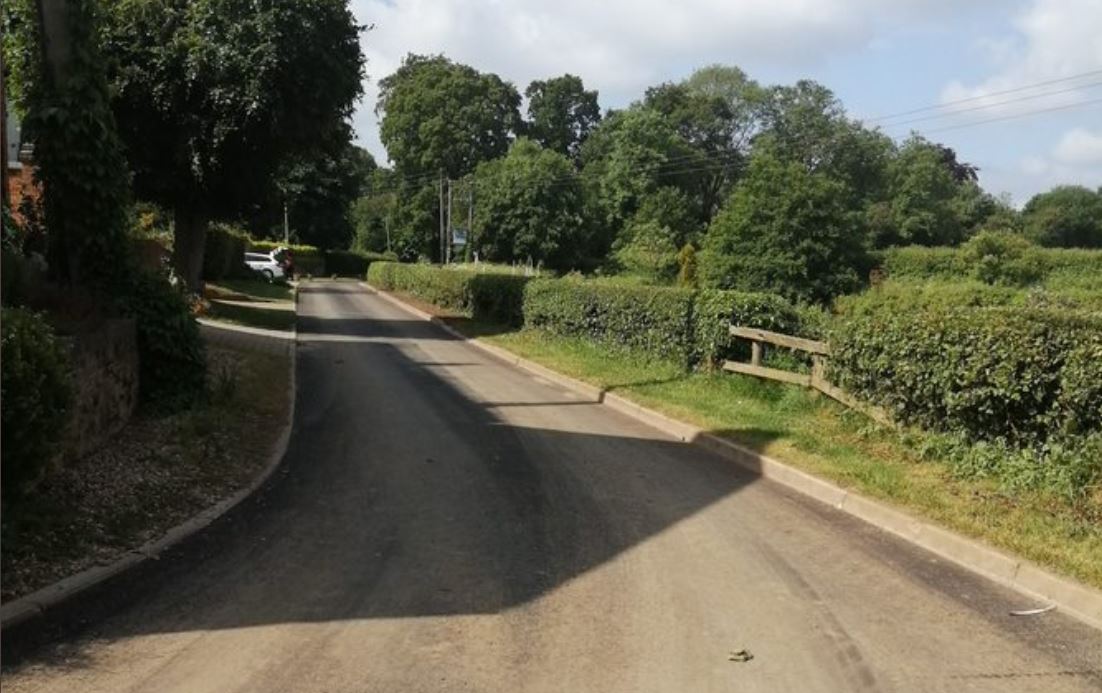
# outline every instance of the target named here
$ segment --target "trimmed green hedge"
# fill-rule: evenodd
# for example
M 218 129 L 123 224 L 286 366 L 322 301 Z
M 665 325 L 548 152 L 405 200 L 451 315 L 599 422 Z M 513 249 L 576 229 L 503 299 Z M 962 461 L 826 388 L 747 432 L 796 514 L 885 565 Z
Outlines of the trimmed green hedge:
M 1014 249 L 1013 256 L 1004 258 L 992 246 L 1007 245 L 994 238 L 997 234 L 989 234 L 984 238 L 976 238 L 959 248 L 913 246 L 888 249 L 877 253 L 879 264 L 891 278 L 929 279 L 979 279 L 992 283 L 1028 284 L 1053 279 L 1081 278 L 1087 281 L 1102 282 L 1102 250 L 1049 248 L 1030 245 L 1022 239 L 1024 246 Z M 997 257 L 1000 261 L 998 271 L 992 272 L 991 262 Z
M 244 255 L 250 242 L 249 236 L 243 231 L 226 224 L 215 223 L 208 230 L 204 248 L 203 279 L 214 281 L 225 278 L 246 277 L 250 275 L 248 267 L 244 262 Z
M 1102 430 L 1102 319 L 1063 310 L 1014 308 L 941 308 L 922 310 L 885 310 L 860 313 L 842 321 L 832 340 L 832 371 L 838 383 L 854 394 L 888 409 L 897 420 L 937 431 L 960 433 L 974 441 L 1005 441 L 1016 446 L 1036 446 L 1062 434 L 1078 435 Z
M 728 359 L 745 359 L 749 352 L 748 345 L 731 339 L 729 335 L 729 325 L 734 324 L 759 328 L 798 336 L 817 337 L 817 330 L 808 329 L 810 320 L 795 306 L 783 297 L 771 294 L 710 289 L 696 292 L 693 316 L 693 350 L 691 359 L 694 363 L 715 364 Z
M 690 363 L 694 349 L 692 312 L 694 293 L 686 289 L 633 286 L 567 278 L 533 280 L 525 289 L 523 305 L 524 320 L 527 325 L 564 335 L 584 337 L 593 341 L 613 346 L 636 349 L 656 356 L 676 359 L 686 364 Z
M 382 261 L 396 262 L 398 257 L 394 254 L 389 254 L 357 251 L 332 250 L 324 252 L 324 273 L 328 276 L 355 277 L 364 277 L 373 262 Z
M 294 261 L 295 273 L 301 275 L 324 276 L 326 265 L 323 251 L 313 246 L 307 245 L 287 245 L 280 241 L 253 240 L 250 245 L 250 250 L 257 252 L 268 252 L 280 247 L 286 247 L 291 251 Z
M 522 302 L 524 287 L 530 278 L 524 276 L 487 273 L 417 264 L 403 264 L 386 261 L 371 262 L 367 272 L 367 281 L 377 288 L 405 293 L 435 305 L 469 315 L 476 319 L 518 326 L 523 323 Z

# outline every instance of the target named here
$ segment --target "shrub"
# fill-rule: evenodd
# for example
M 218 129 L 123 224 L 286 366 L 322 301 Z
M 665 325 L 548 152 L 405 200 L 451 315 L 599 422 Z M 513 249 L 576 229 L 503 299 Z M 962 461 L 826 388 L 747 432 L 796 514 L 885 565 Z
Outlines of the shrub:
M 120 311 L 124 316 L 134 318 L 136 323 L 140 365 L 140 387 L 143 400 L 160 410 L 170 411 L 186 407 L 195 401 L 204 391 L 206 371 L 206 353 L 197 324 L 184 297 L 159 274 L 138 271 L 134 273 L 120 290 L 118 301 Z
M 696 293 L 693 314 L 693 362 L 709 366 L 730 358 L 745 358 L 750 348 L 743 343 L 739 348 L 729 336 L 729 325 L 734 324 L 759 328 L 783 333 L 804 336 L 801 317 L 798 309 L 784 298 L 771 294 L 718 290 L 703 290 Z
M 1015 446 L 1037 445 L 1062 432 L 1092 432 L 1102 428 L 1102 359 L 1097 358 L 1102 348 L 1102 320 L 1064 311 L 1015 308 L 942 308 L 917 311 L 872 311 L 843 320 L 832 341 L 832 367 L 839 384 L 859 396 L 888 409 L 898 420 L 935 430 L 962 433 L 971 441 L 1004 440 Z
M 1051 280 L 1097 286 L 1102 272 L 1102 250 L 1027 247 L 1019 247 L 1020 253 L 1005 247 L 1009 244 L 999 239 L 1014 235 L 1006 232 L 985 232 L 976 237 L 983 237 L 973 245 L 960 248 L 928 248 L 916 246 L 887 249 L 876 253 L 876 260 L 892 279 L 941 279 L 958 281 L 965 277 L 979 278 L 978 264 L 989 254 L 1001 256 L 1005 261 L 1010 253 L 1016 253 L 1015 261 L 1009 269 L 1018 273 L 1017 280 L 1021 283 L 1047 283 Z
M 685 289 L 656 287 L 632 286 L 566 278 L 555 280 L 533 280 L 525 287 L 523 309 L 525 324 L 563 335 L 578 336 L 611 346 L 635 349 L 660 357 L 674 358 L 688 365 L 694 350 L 692 334 L 692 314 L 693 292 Z
M 40 315 L 22 308 L 4 308 L 0 317 L 0 349 L 2 353 L 0 381 L 0 415 L 3 439 L 2 485 L 5 502 L 21 496 L 27 484 L 40 476 L 55 453 L 62 429 L 65 424 L 71 395 L 68 357 L 53 331 Z
M 254 240 L 250 242 L 250 251 L 259 252 L 269 252 L 281 247 L 289 249 L 293 256 L 296 275 L 325 276 L 325 260 L 323 252 L 316 247 L 308 245 L 287 244 L 280 241 Z
M 405 293 L 435 305 L 469 315 L 477 319 L 519 326 L 523 321 L 521 310 L 524 285 L 528 282 L 529 277 L 491 272 L 482 273 L 468 270 L 380 261 L 372 263 L 367 272 L 367 279 L 370 284 L 380 289 Z
M 874 257 L 891 278 L 903 277 L 920 279 L 943 278 L 959 278 L 964 271 L 964 263 L 958 248 L 942 247 L 904 246 L 877 252 Z
M 988 284 L 1026 285 L 1036 282 L 1043 274 L 1040 258 L 1030 251 L 1036 247 L 1022 236 L 1011 232 L 999 231 L 981 231 L 961 247 L 961 259 L 969 269 L 972 277 Z
M 365 276 L 371 263 L 378 261 L 397 261 L 397 256 L 393 254 L 355 251 L 331 250 L 324 253 L 324 274 L 328 276 L 363 277 Z
M 215 223 L 210 226 L 204 247 L 203 276 L 205 280 L 215 281 L 226 278 L 249 276 L 248 266 L 244 262 L 244 255 L 250 242 L 248 235 L 243 231 L 227 224 Z

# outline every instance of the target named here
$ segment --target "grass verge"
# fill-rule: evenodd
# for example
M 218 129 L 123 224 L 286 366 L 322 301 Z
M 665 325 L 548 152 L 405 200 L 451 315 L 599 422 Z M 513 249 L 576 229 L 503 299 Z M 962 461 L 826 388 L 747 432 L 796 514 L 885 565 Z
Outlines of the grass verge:
M 971 536 L 1102 589 L 1102 502 L 1097 494 L 1076 505 L 1057 495 L 1007 489 L 987 480 L 964 479 L 954 476 L 947 465 L 921 458 L 922 434 L 881 427 L 825 397 L 801 388 L 730 373 L 686 373 L 678 364 L 607 349 L 581 339 L 562 337 L 535 330 L 515 330 L 477 322 L 417 303 L 420 307 L 441 317 L 463 333 L 732 440 L 869 497 L 882 500 L 965 535 Z
M 295 325 L 294 295 L 292 286 L 281 283 L 272 283 L 256 280 L 224 280 L 216 283 L 206 283 L 204 293 L 205 300 L 198 311 L 201 317 L 229 323 L 272 330 L 290 331 Z
M 0 596 L 6 602 L 95 565 L 108 564 L 247 485 L 264 468 L 272 448 L 285 423 L 290 404 L 288 395 L 289 357 L 210 346 L 209 351 L 209 402 L 192 410 L 167 417 L 137 416 L 120 434 L 100 450 L 48 477 L 29 499 L 4 507 L 0 559 L 4 579 Z

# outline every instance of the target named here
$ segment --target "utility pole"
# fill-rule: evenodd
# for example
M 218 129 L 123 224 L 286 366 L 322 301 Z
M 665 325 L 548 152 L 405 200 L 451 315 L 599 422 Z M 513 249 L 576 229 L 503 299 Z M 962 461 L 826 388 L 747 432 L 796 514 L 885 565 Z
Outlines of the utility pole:
M 289 228 L 288 205 L 285 196 L 283 203 L 283 228 L 284 244 L 289 246 Z
M 474 177 L 468 178 L 468 224 L 466 236 L 466 243 L 464 247 L 464 254 L 466 262 L 470 260 L 472 251 L 471 247 L 473 243 L 473 211 L 474 189 Z
M 442 170 L 438 184 L 439 198 L 439 210 L 440 232 L 439 241 L 440 256 L 440 261 L 444 262 L 445 247 L 444 249 L 445 227 L 445 221 L 444 216 L 445 212 L 444 205 L 444 177 Z
M 446 245 L 446 257 L 445 264 L 451 264 L 453 222 L 452 213 L 452 185 L 453 181 L 449 178 L 447 182 L 447 221 L 445 241 Z

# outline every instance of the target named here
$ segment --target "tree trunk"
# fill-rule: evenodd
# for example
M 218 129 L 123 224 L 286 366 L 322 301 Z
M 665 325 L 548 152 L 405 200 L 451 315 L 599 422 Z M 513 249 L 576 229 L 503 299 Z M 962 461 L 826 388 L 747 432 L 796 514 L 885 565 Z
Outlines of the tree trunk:
M 173 266 L 177 276 L 184 284 L 189 292 L 198 294 L 202 292 L 202 274 L 206 234 L 210 219 L 199 207 L 192 204 L 179 204 L 174 211 L 175 222 L 173 260 Z

